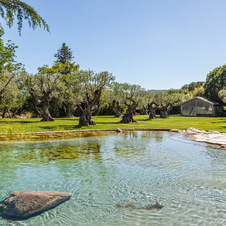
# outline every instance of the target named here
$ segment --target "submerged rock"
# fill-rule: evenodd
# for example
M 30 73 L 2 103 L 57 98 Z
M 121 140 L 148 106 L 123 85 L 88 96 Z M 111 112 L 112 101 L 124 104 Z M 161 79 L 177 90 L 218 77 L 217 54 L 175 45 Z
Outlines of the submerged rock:
M 117 208 L 124 208 L 139 209 L 150 210 L 157 209 L 159 210 L 163 208 L 164 206 L 158 203 L 154 204 L 153 204 L 142 207 L 138 207 L 133 204 L 127 204 L 123 205 L 119 204 L 116 205 Z
M 34 191 L 14 191 L 10 193 L 11 196 L 3 201 L 2 209 L 3 209 L 4 214 L 8 215 L 8 216 L 24 218 L 37 214 L 52 208 L 69 199 L 72 195 L 73 194 L 64 192 L 48 191 L 44 191 L 40 192 Z

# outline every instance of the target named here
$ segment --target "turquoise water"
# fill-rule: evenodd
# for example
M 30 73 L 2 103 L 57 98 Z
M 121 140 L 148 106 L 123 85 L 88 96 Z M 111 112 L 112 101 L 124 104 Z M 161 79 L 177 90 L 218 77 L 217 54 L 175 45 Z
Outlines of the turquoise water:
M 200 225 L 226 225 L 226 151 L 199 144 L 190 140 L 182 135 L 168 132 L 149 132 L 139 131 L 119 134 L 111 133 L 105 136 L 40 142 L 0 144 L 0 200 L 6 199 L 11 191 L 28 190 L 48 191 L 53 190 L 73 193 L 72 199 L 56 207 L 37 216 L 22 221 L 11 221 L 4 219 L 0 212 L 0 225 L 41 225 L 45 226 L 66 225 Z M 163 204 L 164 208 L 160 210 L 146 210 L 138 208 L 157 203 Z M 116 208 L 117 204 L 128 204 L 135 205 L 138 209 L 126 208 Z

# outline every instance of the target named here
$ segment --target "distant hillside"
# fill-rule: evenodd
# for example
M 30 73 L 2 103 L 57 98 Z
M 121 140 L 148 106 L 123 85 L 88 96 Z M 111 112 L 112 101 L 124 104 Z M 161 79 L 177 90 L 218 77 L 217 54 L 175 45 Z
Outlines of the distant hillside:
M 157 90 L 151 89 L 153 90 L 147 90 L 150 92 L 154 93 L 159 92 L 163 93 L 163 94 L 167 92 L 169 90 Z

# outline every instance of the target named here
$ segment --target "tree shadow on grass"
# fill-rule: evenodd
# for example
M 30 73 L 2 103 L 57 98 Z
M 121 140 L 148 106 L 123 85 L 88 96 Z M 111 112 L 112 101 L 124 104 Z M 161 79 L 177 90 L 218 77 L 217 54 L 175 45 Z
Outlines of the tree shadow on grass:
M 71 118 L 55 118 L 56 121 L 62 121 L 60 120 L 69 121 L 77 121 L 79 119 L 77 118 L 73 118 L 75 117 Z
M 221 123 L 226 123 L 226 119 L 225 121 L 212 122 L 210 123 L 214 124 Z M 221 118 L 221 120 L 222 120 L 222 119 Z
M 0 119 L 0 123 L 5 124 L 11 124 L 18 123 L 22 124 L 33 123 L 37 123 L 42 121 L 22 121 L 18 120 L 8 121 L 1 121 Z
M 148 118 L 146 119 L 138 119 L 135 121 L 152 121 L 152 120 Z M 155 118 L 154 120 L 156 120 Z
M 98 121 L 97 123 L 98 125 L 103 124 L 119 124 L 121 122 L 104 122 Z
M 111 115 L 93 115 L 93 117 L 104 118 L 115 118 L 115 116 Z

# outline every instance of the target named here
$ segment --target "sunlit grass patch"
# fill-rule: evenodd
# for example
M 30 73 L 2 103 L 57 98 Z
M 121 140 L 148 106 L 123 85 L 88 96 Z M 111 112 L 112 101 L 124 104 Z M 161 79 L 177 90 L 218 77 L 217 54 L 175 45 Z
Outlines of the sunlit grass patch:
M 183 117 L 176 115 L 166 119 L 162 119 L 158 118 L 154 120 L 148 120 L 148 115 L 138 115 L 134 117 L 137 123 L 120 123 L 121 118 L 116 118 L 113 116 L 92 116 L 96 124 L 88 127 L 78 127 L 78 117 L 70 118 L 56 118 L 55 121 L 47 122 L 41 122 L 40 119 L 0 119 L 0 133 L 5 133 L 8 138 L 16 134 L 20 134 L 20 136 L 25 136 L 24 133 L 46 132 L 63 131 L 81 130 L 104 129 L 114 129 L 118 128 L 125 129 L 180 129 L 186 129 L 192 127 L 202 130 L 216 130 L 222 132 L 226 132 L 226 117 Z

